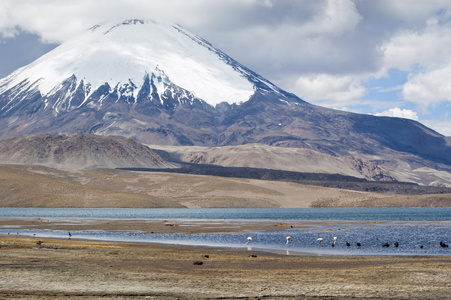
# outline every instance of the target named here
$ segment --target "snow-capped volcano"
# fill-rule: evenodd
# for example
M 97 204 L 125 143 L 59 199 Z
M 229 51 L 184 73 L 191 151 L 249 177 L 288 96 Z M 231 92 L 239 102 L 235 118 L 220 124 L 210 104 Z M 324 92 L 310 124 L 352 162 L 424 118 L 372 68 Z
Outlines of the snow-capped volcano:
M 246 102 L 253 95 L 256 84 L 274 87 L 267 81 L 248 70 L 202 39 L 179 26 L 157 23 L 153 21 L 135 20 L 128 20 L 117 24 L 113 23 L 93 26 L 86 33 L 63 44 L 29 65 L 18 70 L 0 82 L 0 94 L 18 85 L 23 89 L 37 89 L 44 98 L 49 98 L 59 92 L 63 86 L 70 82 L 71 89 L 66 89 L 65 95 L 52 103 L 48 99 L 45 105 L 52 105 L 56 113 L 64 108 L 74 109 L 89 101 L 91 96 L 103 86 L 103 95 L 114 93 L 130 102 L 137 102 L 140 95 L 157 96 L 162 105 L 169 98 L 175 99 L 174 93 L 180 93 L 184 101 L 202 100 L 213 106 L 221 102 L 234 103 Z M 13 95 L 12 103 L 22 100 L 20 95 Z M 100 104 L 105 97 L 98 97 Z
M 309 104 L 298 97 L 280 89 L 234 60 L 201 38 L 176 25 L 161 24 L 151 21 L 130 20 L 122 22 L 94 26 L 83 34 L 63 44 L 27 66 L 0 80 L 0 139 L 26 134 L 51 133 L 65 134 L 86 133 L 124 136 L 145 144 L 219 146 L 258 143 L 276 146 L 306 148 L 335 156 L 349 155 L 369 158 L 374 164 L 399 165 L 398 158 L 415 164 L 416 169 L 421 166 L 451 170 L 451 140 L 412 120 L 363 115 L 324 108 Z M 388 157 L 395 158 L 387 162 Z

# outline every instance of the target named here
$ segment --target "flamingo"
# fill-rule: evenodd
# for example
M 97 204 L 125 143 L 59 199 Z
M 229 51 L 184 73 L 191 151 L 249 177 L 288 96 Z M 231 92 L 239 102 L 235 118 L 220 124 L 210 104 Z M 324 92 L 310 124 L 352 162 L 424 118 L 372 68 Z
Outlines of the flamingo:
M 289 244 L 292 238 L 291 236 L 287 236 L 286 239 L 286 245 L 290 245 Z
M 321 247 L 322 245 L 323 238 L 318 238 L 317 240 L 319 243 Z

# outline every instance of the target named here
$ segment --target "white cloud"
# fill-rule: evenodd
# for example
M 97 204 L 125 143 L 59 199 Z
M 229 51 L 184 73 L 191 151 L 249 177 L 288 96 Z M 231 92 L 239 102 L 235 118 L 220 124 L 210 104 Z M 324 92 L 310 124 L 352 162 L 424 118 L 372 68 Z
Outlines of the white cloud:
M 47 42 L 62 42 L 106 19 L 147 18 L 179 23 L 204 37 L 250 67 L 266 75 L 276 73 L 276 77 L 287 77 L 283 73 L 302 75 L 323 74 L 357 75 L 361 73 L 377 72 L 383 67 L 409 66 L 426 57 L 442 57 L 436 55 L 444 39 L 451 39 L 448 29 L 436 33 L 437 29 L 444 28 L 440 23 L 446 16 L 436 17 L 436 12 L 451 7 L 447 1 L 399 1 L 307 0 L 214 0 L 115 0 L 86 0 L 70 1 L 48 0 L 1 0 L 0 5 L 0 32 L 6 33 L 17 26 L 22 29 L 40 35 Z M 428 26 L 429 31 L 419 32 L 424 26 Z
M 354 31 L 361 19 L 361 17 L 356 9 L 354 2 L 349 0 L 327 0 L 323 9 L 316 14 L 311 21 L 304 24 L 299 28 L 299 32 L 305 36 L 312 36 L 320 34 L 327 34 L 335 36 L 340 36 Z
M 412 28 L 402 30 L 393 35 L 381 48 L 384 54 L 384 64 L 386 68 L 398 68 L 402 70 L 410 70 L 414 68 L 422 67 L 431 68 L 439 66 L 450 57 L 451 53 L 449 47 L 451 44 L 451 25 L 448 21 L 442 22 L 440 18 L 433 16 L 425 22 L 425 27 L 420 29 Z
M 166 22 L 176 22 L 202 36 L 241 61 L 251 63 L 250 67 L 267 75 L 290 68 L 289 72 L 304 72 L 315 68 L 315 61 L 322 69 L 343 68 L 342 60 L 348 61 L 349 41 L 362 19 L 352 0 L 320 0 L 316 1 L 302 0 L 295 1 L 289 0 L 272 1 L 268 0 L 167 0 L 163 2 L 154 0 L 81 0 L 75 1 L 43 0 L 2 0 L 4 8 L 0 12 L 0 31 L 18 26 L 23 30 L 38 34 L 47 42 L 63 42 L 82 32 L 93 25 L 108 19 L 119 19 L 138 18 L 155 19 Z M 265 66 L 261 60 L 277 61 Z M 341 45 L 336 44 L 341 41 Z
M 418 117 L 417 112 L 415 112 L 411 110 L 405 109 L 401 109 L 397 107 L 390 109 L 385 111 L 381 113 L 377 113 L 374 115 L 379 116 L 383 116 L 394 117 L 410 119 L 418 121 Z
M 433 15 L 435 15 L 439 12 L 446 16 L 447 10 L 451 9 L 451 3 L 447 0 L 411 1 L 413 0 L 379 0 L 377 4 L 378 8 L 377 9 L 382 11 L 386 15 L 394 18 L 406 26 L 414 27 L 422 24 Z
M 341 107 L 358 103 L 365 93 L 365 88 L 361 85 L 359 80 L 352 76 L 337 76 L 322 74 L 317 75 L 300 77 L 296 80 L 295 87 L 296 92 L 303 98 L 313 102 L 318 102 L 329 107 Z
M 383 69 L 397 68 L 409 72 L 408 81 L 403 85 L 402 94 L 405 100 L 412 102 L 420 106 L 423 111 L 427 111 L 427 107 L 447 101 L 451 101 L 451 88 L 449 84 L 451 77 L 451 34 L 450 11 L 445 11 L 440 14 L 429 15 L 424 21 L 424 26 L 420 27 L 414 27 L 399 31 L 386 43 L 380 48 L 384 54 L 384 64 Z
M 447 101 L 451 101 L 451 63 L 441 68 L 410 75 L 408 81 L 404 86 L 402 92 L 405 99 L 412 102 L 419 104 L 421 107 L 426 108 L 431 105 L 438 104 Z
M 8 38 L 14 38 L 19 32 L 18 28 L 14 27 L 15 28 L 5 28 L 0 31 L 0 41 L 3 41 Z

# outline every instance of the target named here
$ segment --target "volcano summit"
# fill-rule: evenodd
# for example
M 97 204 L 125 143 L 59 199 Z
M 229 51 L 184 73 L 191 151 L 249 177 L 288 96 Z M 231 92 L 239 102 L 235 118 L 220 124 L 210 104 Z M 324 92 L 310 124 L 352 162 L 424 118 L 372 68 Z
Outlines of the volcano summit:
M 50 133 L 89 133 L 124 136 L 146 144 L 214 146 L 241 145 L 255 143 L 277 146 L 309 149 L 337 157 L 348 155 L 359 159 L 364 158 L 378 165 L 392 166 L 407 162 L 415 168 L 426 167 L 447 172 L 451 171 L 451 140 L 415 121 L 404 119 L 363 115 L 324 108 L 309 104 L 298 97 L 277 87 L 267 80 L 248 69 L 203 39 L 177 25 L 169 25 L 143 20 L 129 20 L 122 22 L 94 26 L 80 36 L 65 43 L 28 65 L 0 80 L 0 139 L 25 134 Z
M 216 127 L 222 122 L 215 119 L 227 119 L 216 115 L 248 101 L 257 93 L 265 91 L 282 98 L 288 97 L 302 103 L 300 99 L 282 90 L 237 62 L 201 38 L 176 25 L 168 25 L 142 20 L 128 20 L 117 24 L 96 25 L 79 37 L 67 42 L 25 67 L 0 80 L 0 116 L 9 120 L 0 133 L 4 136 L 12 136 L 24 133 L 52 132 L 57 133 L 82 133 L 119 134 L 134 138 L 140 141 L 168 144 L 190 144 L 213 145 L 224 143 L 216 135 Z M 199 129 L 207 126 L 209 138 L 193 138 L 189 132 L 185 135 L 180 127 L 187 125 Z

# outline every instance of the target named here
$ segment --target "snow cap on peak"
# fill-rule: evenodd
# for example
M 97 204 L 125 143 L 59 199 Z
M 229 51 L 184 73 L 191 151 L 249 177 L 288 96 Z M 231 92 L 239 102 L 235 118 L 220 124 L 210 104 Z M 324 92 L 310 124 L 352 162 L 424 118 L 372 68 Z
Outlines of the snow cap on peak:
M 119 22 L 102 24 L 93 26 L 84 34 L 61 45 L 29 65 L 18 70 L 9 77 L 7 86 L 11 87 L 25 80 L 38 87 L 42 95 L 48 94 L 56 87 L 69 77 L 74 76 L 79 82 L 83 80 L 84 84 L 90 84 L 92 92 L 106 83 L 111 87 L 132 82 L 139 88 L 143 83 L 146 74 L 154 74 L 158 76 L 162 71 L 173 84 L 188 91 L 198 98 L 213 106 L 221 102 L 234 103 L 246 102 L 254 92 L 254 86 L 261 78 L 252 78 L 253 74 L 204 40 L 177 25 L 164 24 L 149 20 L 132 19 Z

